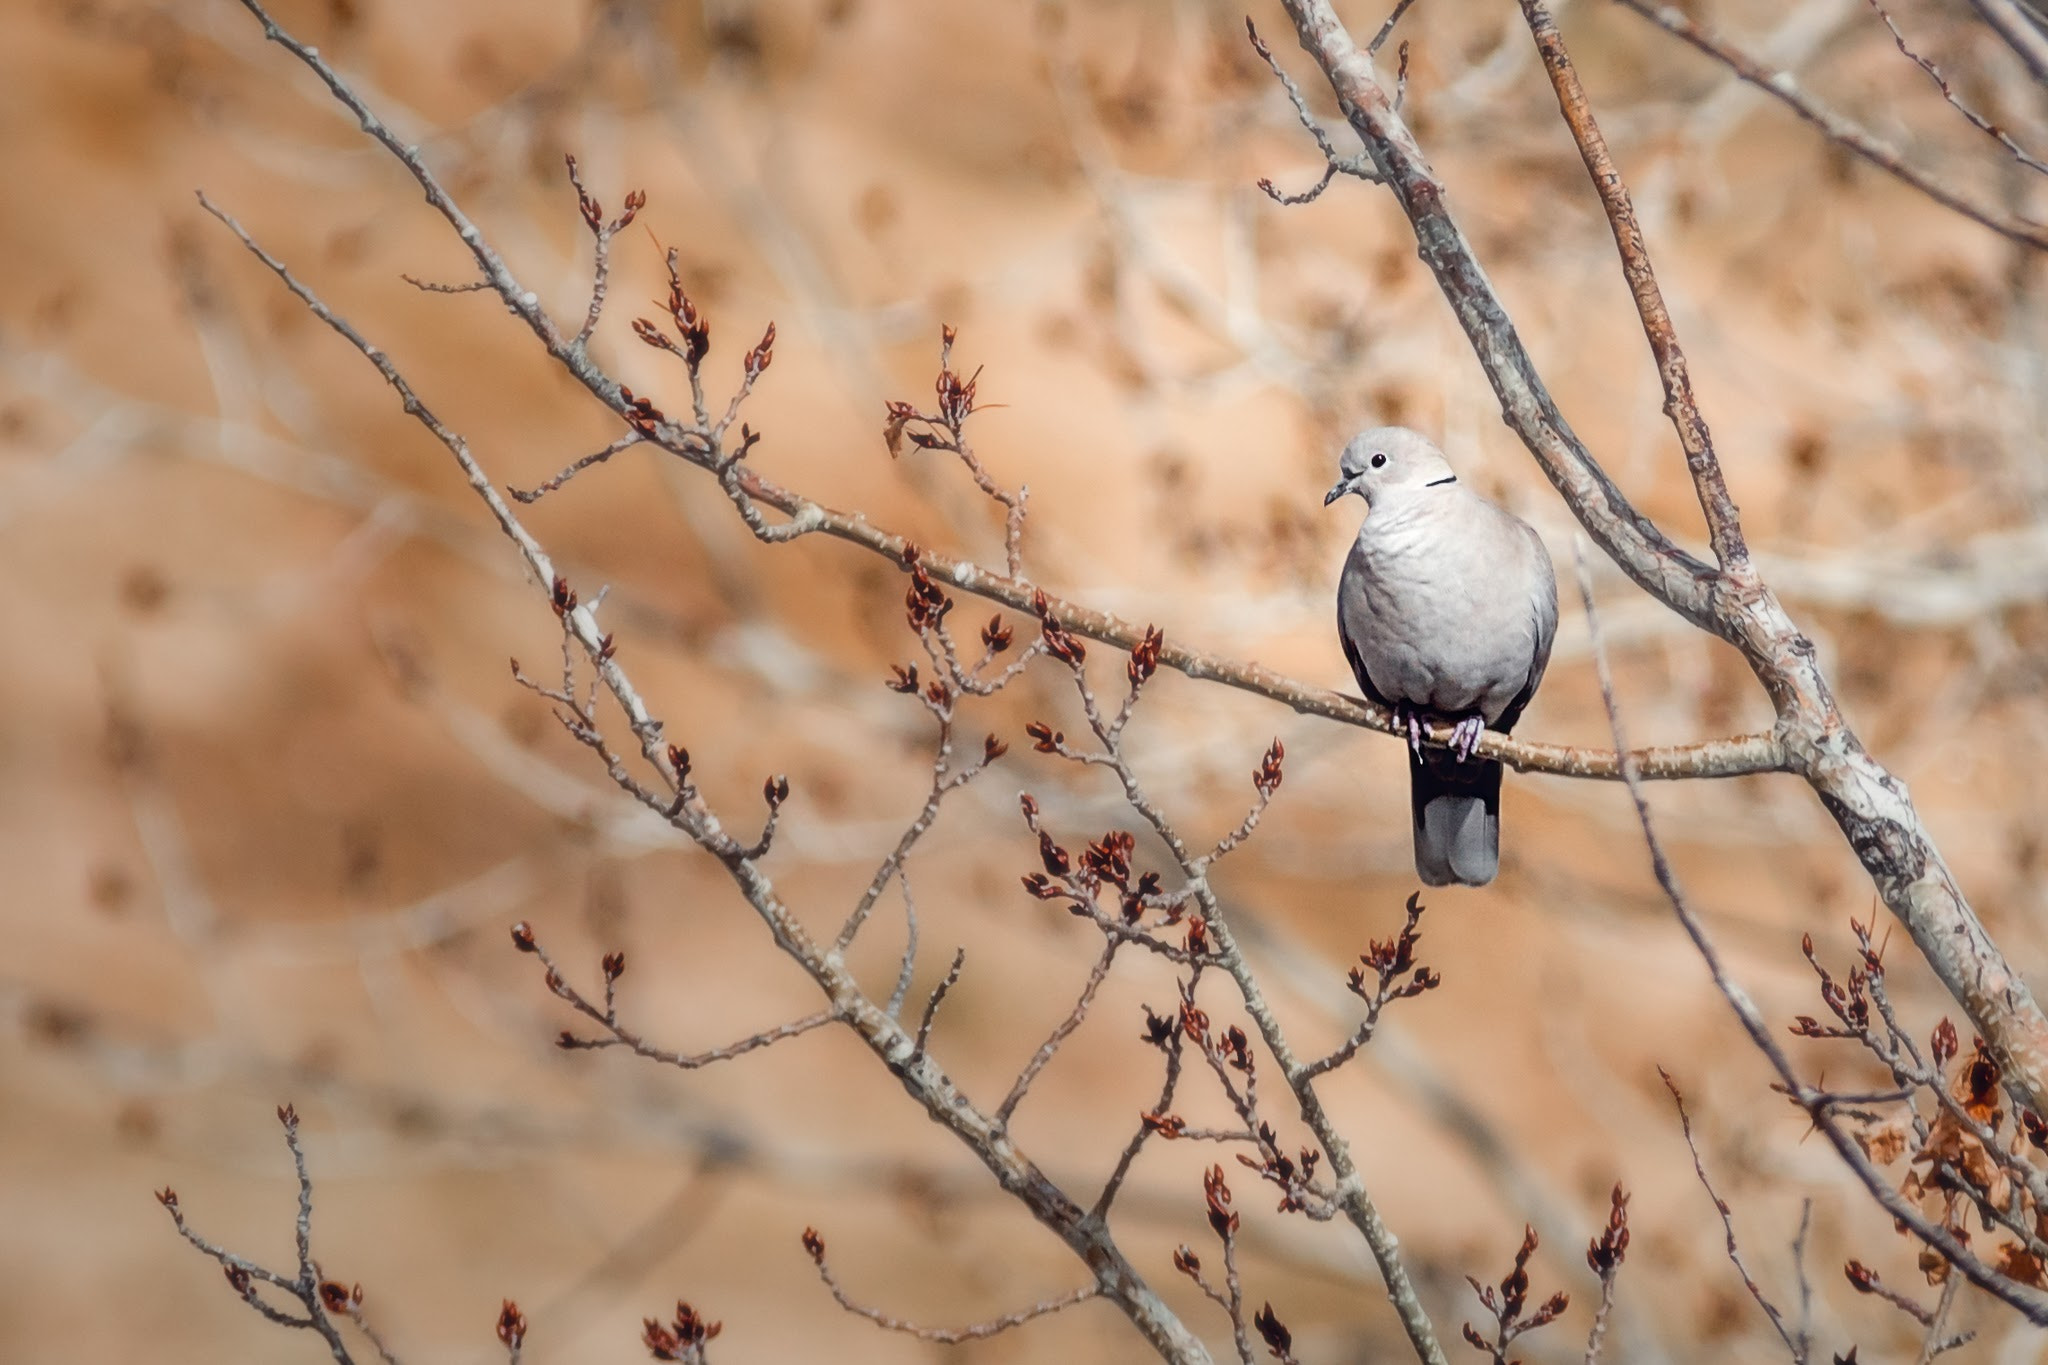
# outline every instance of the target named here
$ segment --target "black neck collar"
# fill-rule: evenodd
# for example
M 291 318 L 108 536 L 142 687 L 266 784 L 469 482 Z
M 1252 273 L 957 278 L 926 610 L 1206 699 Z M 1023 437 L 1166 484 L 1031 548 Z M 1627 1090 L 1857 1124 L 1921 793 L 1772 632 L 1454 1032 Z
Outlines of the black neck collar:
M 1434 487 L 1447 485 L 1457 482 L 1457 476 L 1454 474 L 1431 482 L 1425 485 L 1427 487 Z

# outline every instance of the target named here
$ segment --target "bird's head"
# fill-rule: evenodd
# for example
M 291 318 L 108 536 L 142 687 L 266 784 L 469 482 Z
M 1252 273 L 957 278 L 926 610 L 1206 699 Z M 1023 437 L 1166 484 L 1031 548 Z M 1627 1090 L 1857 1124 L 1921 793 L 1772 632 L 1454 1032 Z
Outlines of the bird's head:
M 1455 483 L 1455 476 L 1440 450 L 1427 437 L 1404 427 L 1380 427 L 1361 432 L 1346 445 L 1340 457 L 1340 478 L 1324 497 L 1326 506 L 1349 494 L 1357 494 L 1374 506 L 1386 492 Z

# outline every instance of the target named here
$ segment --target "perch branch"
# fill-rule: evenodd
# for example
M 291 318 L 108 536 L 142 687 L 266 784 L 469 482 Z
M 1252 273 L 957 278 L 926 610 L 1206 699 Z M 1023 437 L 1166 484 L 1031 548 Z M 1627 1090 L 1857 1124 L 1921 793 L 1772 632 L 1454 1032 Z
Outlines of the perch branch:
M 1327 75 L 1349 119 L 1416 232 L 1420 249 L 1502 404 L 1503 417 L 1534 455 L 1588 535 L 1643 589 L 1689 622 L 1735 644 L 1774 703 L 1776 741 L 1831 814 L 1884 900 L 1997 1055 L 2015 1098 L 2048 1113 L 2048 1017 L 1978 921 L 1897 777 L 1868 753 L 1841 714 L 1812 644 L 1756 575 L 1719 572 L 1680 550 L 1623 496 L 1568 427 L 1447 204 L 1447 191 L 1375 77 L 1372 58 L 1353 41 L 1327 0 L 1283 0 L 1303 46 Z M 1624 764 L 1624 780 L 1641 781 L 1632 764 Z

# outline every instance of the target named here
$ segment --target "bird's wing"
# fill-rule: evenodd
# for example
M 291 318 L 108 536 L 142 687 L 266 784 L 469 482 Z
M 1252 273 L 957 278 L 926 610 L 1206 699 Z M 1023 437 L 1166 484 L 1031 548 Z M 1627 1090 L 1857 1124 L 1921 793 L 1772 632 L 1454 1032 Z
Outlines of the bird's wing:
M 1546 548 L 1534 529 L 1516 519 L 1516 524 L 1524 535 L 1527 548 L 1527 588 L 1534 649 L 1525 683 L 1490 728 L 1506 734 L 1512 728 L 1532 698 L 1544 675 L 1551 652 L 1558 619 L 1558 609 L 1555 573 Z
M 1384 695 L 1372 682 L 1360 649 L 1350 634 L 1342 607 L 1342 597 L 1340 593 L 1338 616 L 1338 629 L 1341 643 L 1346 659 L 1363 694 L 1367 700 L 1384 709 L 1391 711 L 1395 703 Z

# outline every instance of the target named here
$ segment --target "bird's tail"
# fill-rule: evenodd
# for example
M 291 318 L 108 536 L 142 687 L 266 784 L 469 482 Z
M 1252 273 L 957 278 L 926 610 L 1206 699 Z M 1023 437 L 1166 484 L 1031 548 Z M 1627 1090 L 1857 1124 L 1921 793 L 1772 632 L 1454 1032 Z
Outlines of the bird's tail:
M 1414 854 L 1417 874 L 1429 886 L 1456 884 L 1482 886 L 1494 879 L 1499 865 L 1499 814 L 1502 768 L 1500 762 L 1475 758 L 1460 762 L 1444 750 L 1431 748 L 1410 756 Z

